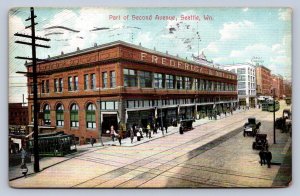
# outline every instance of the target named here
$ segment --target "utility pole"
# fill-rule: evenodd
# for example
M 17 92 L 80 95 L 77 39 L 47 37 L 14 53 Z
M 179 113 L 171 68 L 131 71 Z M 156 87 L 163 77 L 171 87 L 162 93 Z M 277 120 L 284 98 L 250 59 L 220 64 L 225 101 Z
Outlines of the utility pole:
M 31 44 L 30 42 L 16 41 L 15 43 L 30 45 L 32 48 L 32 58 L 22 57 L 16 57 L 17 59 L 21 59 L 32 60 L 32 72 L 27 73 L 28 77 L 32 77 L 33 79 L 33 96 L 34 116 L 34 125 L 33 129 L 34 143 L 34 172 L 40 172 L 39 161 L 38 138 L 38 114 L 39 110 L 38 106 L 37 85 L 37 75 L 36 71 L 37 61 L 40 60 L 36 58 L 36 47 L 50 48 L 50 46 L 40 45 L 41 44 L 36 44 L 36 40 L 49 41 L 51 40 L 47 38 L 37 37 L 35 34 L 35 25 L 39 24 L 34 22 L 36 17 L 38 17 L 34 15 L 34 9 L 32 6 L 30 9 L 31 14 L 30 18 L 29 18 L 24 21 L 31 21 L 31 25 L 26 27 L 27 30 L 27 28 L 31 28 L 31 35 L 16 33 L 13 35 L 21 37 L 30 38 L 31 40 Z
M 275 136 L 276 138 L 275 129 L 275 88 L 273 88 L 273 132 L 274 138 L 272 139 L 274 139 L 273 143 L 276 144 L 276 140 Z

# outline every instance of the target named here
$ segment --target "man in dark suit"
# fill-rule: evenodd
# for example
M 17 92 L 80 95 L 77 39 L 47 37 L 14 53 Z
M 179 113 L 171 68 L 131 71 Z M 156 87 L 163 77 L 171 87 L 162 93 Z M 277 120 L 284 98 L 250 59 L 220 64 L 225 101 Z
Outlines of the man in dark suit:
M 271 152 L 267 150 L 265 153 L 265 156 L 268 166 L 269 169 L 271 167 L 272 153 Z

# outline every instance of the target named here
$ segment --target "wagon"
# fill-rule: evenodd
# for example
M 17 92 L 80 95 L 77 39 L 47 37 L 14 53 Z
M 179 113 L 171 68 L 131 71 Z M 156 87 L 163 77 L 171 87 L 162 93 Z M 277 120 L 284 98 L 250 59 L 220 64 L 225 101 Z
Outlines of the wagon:
M 180 126 L 179 130 L 182 135 L 184 131 L 188 131 L 192 129 L 193 128 L 192 125 L 194 121 L 193 119 L 189 119 L 187 120 L 183 120 L 180 122 Z

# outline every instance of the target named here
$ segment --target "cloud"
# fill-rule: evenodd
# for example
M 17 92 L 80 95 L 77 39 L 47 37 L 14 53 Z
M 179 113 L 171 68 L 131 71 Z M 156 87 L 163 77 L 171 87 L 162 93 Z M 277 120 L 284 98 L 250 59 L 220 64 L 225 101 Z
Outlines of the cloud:
M 147 32 L 143 33 L 142 32 L 138 32 L 137 37 L 136 35 L 136 39 L 137 41 L 142 43 L 142 45 L 144 44 L 146 45 L 150 43 L 153 39 L 151 35 L 151 32 Z
M 267 55 L 265 54 L 270 54 L 272 50 L 273 49 L 263 44 L 252 44 L 254 45 L 249 45 L 245 48 L 242 50 L 232 50 L 230 54 L 230 57 L 237 58 L 235 57 L 242 58 L 240 57 L 247 58 L 252 58 L 252 56 L 261 56 L 261 54 Z
M 247 8 L 249 7 L 245 8 L 244 7 L 243 12 L 247 12 L 249 9 Z
M 286 9 L 279 9 L 278 15 L 278 19 L 280 20 L 287 21 L 291 21 L 292 13 L 292 9 L 288 8 Z
M 218 32 L 222 35 L 221 36 L 220 40 L 222 41 L 229 40 L 238 39 L 241 37 L 245 37 L 248 33 L 246 32 L 248 32 L 254 28 L 255 26 L 253 22 L 247 20 L 243 20 L 245 21 L 235 23 L 235 22 L 224 23 L 223 25 L 223 29 L 222 29 Z

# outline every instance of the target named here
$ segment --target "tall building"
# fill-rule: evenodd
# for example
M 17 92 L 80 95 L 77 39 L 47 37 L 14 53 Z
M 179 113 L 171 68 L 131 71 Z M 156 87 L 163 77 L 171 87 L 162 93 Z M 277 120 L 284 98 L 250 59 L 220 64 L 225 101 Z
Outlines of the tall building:
M 257 65 L 256 68 L 256 78 L 257 92 L 257 96 L 270 96 L 271 94 L 272 83 L 271 70 L 262 65 Z
M 283 77 L 279 75 L 272 74 L 272 87 L 270 88 L 275 89 L 275 97 L 279 99 L 282 99 L 283 97 Z
M 237 76 L 233 73 L 202 65 L 170 55 L 120 41 L 109 43 L 85 49 L 49 58 L 44 62 L 37 65 L 38 74 L 43 74 L 43 78 L 37 78 L 40 85 L 39 99 L 40 111 L 42 119 L 41 125 L 76 136 L 76 140 L 81 144 L 87 142 L 91 136 L 95 138 L 102 136 L 109 136 L 108 131 L 112 125 L 117 129 L 120 123 L 128 128 L 135 124 L 143 126 L 153 122 L 166 123 L 176 120 L 192 118 L 198 113 L 206 114 L 214 110 L 224 110 L 236 106 L 237 98 Z M 29 95 L 29 122 L 33 122 L 33 102 L 31 89 L 28 87 Z M 28 73 L 32 71 L 32 64 L 26 63 Z M 32 83 L 32 79 L 28 77 L 28 84 Z
M 237 74 L 238 84 L 238 95 L 239 105 L 244 106 L 248 106 L 255 107 L 257 103 L 256 92 L 256 72 L 255 68 L 256 67 L 251 64 L 247 63 L 239 63 L 237 64 L 224 66 L 224 69 Z

